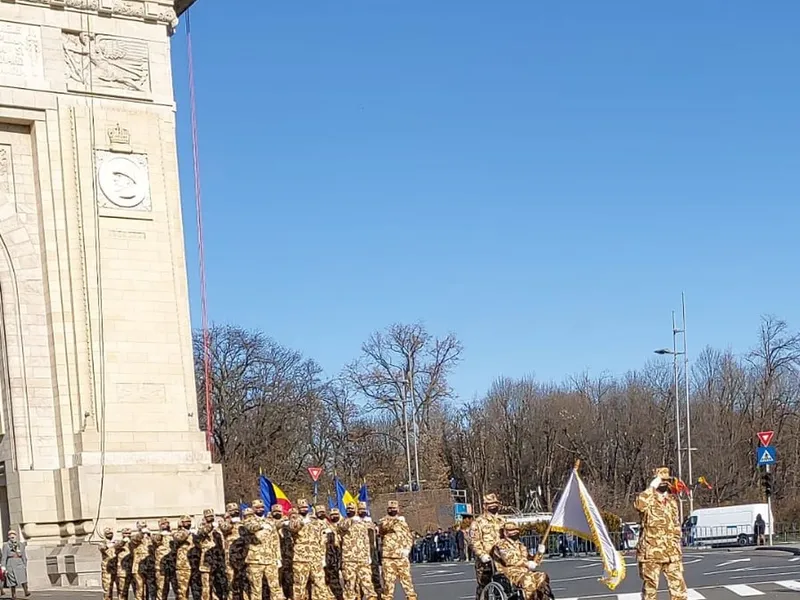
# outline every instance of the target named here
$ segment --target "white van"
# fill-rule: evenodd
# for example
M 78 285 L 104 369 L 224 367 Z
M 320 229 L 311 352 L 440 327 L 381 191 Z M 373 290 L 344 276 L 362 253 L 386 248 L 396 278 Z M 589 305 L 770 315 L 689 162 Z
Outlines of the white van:
M 688 535 L 690 544 L 721 545 L 728 545 L 735 544 L 741 546 L 757 543 L 754 533 L 754 524 L 759 514 L 765 522 L 765 535 L 769 535 L 774 529 L 774 517 L 769 511 L 768 504 L 762 503 L 712 508 L 695 509 L 685 523 L 684 530 Z

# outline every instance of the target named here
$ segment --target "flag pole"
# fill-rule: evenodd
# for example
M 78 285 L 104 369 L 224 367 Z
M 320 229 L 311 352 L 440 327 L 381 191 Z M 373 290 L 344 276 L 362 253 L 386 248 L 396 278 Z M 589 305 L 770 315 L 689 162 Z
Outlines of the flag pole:
M 550 534 L 552 525 L 552 515 L 551 519 L 548 523 L 548 526 L 539 544 L 541 546 L 545 546 Z M 537 552 L 533 560 L 538 564 L 543 560 L 543 554 L 539 554 L 537 547 Z M 577 459 L 574 466 L 573 471 L 576 472 L 579 470 L 581 462 L 580 459 Z

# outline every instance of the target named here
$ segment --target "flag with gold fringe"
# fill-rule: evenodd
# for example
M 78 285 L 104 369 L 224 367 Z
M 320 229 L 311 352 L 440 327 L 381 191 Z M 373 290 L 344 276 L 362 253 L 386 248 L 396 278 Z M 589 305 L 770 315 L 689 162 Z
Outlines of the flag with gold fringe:
M 573 470 L 554 511 L 548 530 L 571 534 L 594 543 L 603 563 L 605 575 L 600 581 L 613 591 L 622 581 L 626 574 L 624 557 L 618 552 L 605 524 L 600 511 L 591 497 L 578 472 L 579 462 Z

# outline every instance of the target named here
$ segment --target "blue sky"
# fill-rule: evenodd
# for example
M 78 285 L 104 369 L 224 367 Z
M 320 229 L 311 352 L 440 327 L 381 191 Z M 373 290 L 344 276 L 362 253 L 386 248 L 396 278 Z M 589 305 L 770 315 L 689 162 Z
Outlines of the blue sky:
M 355 357 L 368 334 L 393 322 L 423 321 L 433 333 L 457 332 L 465 346 L 464 360 L 452 381 L 463 399 L 484 392 L 495 377 L 531 375 L 555 381 L 580 371 L 620 373 L 643 365 L 657 347 L 671 344 L 670 310 L 679 309 L 681 289 L 687 294 L 690 355 L 707 344 L 742 352 L 755 342 L 761 313 L 774 313 L 800 328 L 797 227 L 800 222 L 800 35 L 800 3 L 787 0 L 764 4 L 741 0 L 660 3 L 437 0 L 305 2 L 242 0 L 232 3 L 199 0 L 191 12 L 199 122 L 209 309 L 210 319 L 258 329 L 318 360 L 330 374 Z M 173 40 L 184 214 L 194 324 L 200 323 L 185 33 L 183 26 Z

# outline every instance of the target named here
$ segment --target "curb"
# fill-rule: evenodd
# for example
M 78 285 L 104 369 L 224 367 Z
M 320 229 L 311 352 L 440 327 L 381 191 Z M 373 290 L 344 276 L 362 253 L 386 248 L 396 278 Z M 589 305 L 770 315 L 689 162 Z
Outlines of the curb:
M 796 556 L 800 556 L 800 547 L 782 546 L 760 546 L 755 548 L 756 551 L 776 551 L 781 552 L 790 553 Z

